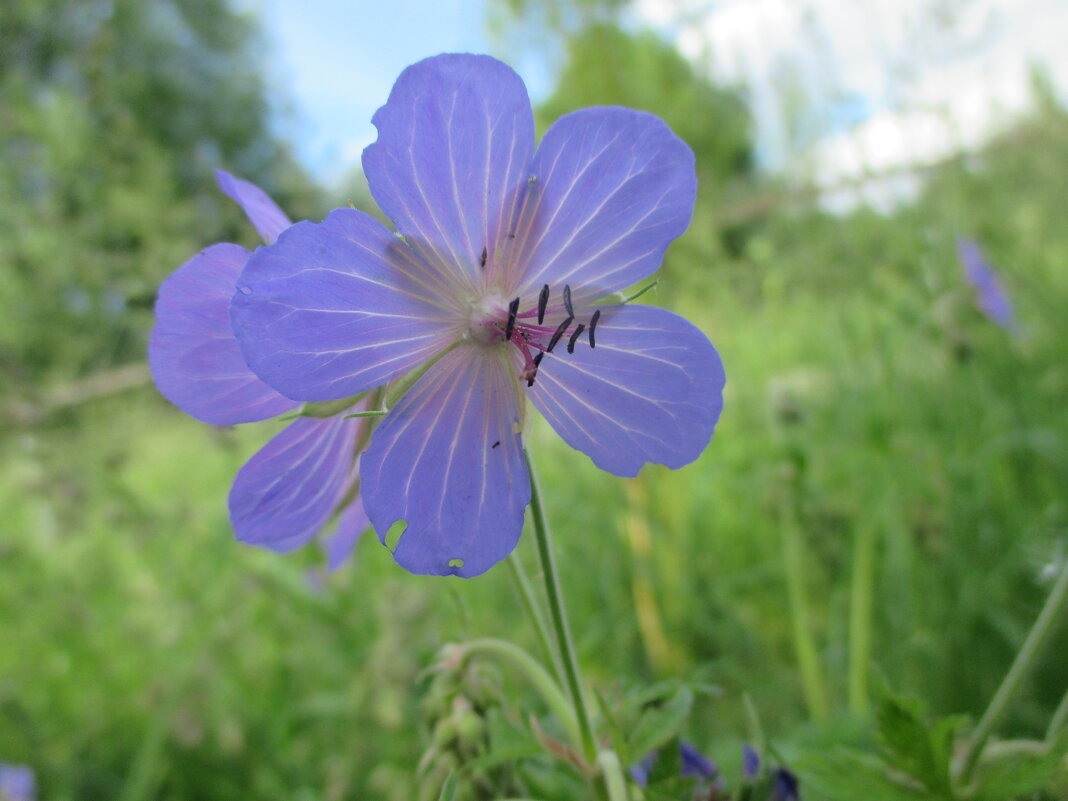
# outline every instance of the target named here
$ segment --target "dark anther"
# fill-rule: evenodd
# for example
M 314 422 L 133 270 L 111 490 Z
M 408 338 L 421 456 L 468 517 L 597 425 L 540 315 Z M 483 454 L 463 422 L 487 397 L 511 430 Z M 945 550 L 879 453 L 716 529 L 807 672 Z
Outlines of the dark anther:
M 505 341 L 510 341 L 518 311 L 520 300 L 518 297 L 509 303 L 508 317 L 504 334 Z
M 491 447 L 491 449 L 496 448 L 501 444 L 499 440 L 498 439 Z
M 595 347 L 595 328 L 601 314 L 601 310 L 597 309 L 592 316 L 589 325 L 588 338 L 591 349 Z
M 538 323 L 540 326 L 543 322 L 547 304 L 549 299 L 550 292 L 549 285 L 545 284 L 540 291 L 538 303 Z
M 488 257 L 488 250 L 486 246 L 482 250 L 480 258 L 480 265 L 483 269 L 486 265 Z
M 534 371 L 531 371 L 527 379 L 527 386 L 530 387 L 534 384 L 537 371 L 544 356 L 544 352 L 538 352 L 533 358 Z
M 566 311 L 571 318 L 575 316 L 571 298 L 571 291 L 569 285 L 565 285 L 563 289 L 563 299 Z
M 586 325 L 580 323 L 575 330 L 569 339 L 567 347 L 567 351 L 569 354 L 574 352 L 575 344 L 578 338 L 585 329 Z
M 560 324 L 550 339 L 548 346 L 546 348 L 546 352 L 551 352 L 573 320 L 573 317 L 568 317 Z

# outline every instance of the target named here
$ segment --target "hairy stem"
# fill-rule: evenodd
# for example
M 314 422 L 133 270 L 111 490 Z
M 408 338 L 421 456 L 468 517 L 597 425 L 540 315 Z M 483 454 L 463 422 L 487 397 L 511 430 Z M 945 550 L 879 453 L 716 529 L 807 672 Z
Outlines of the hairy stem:
M 576 717 L 582 751 L 588 762 L 592 763 L 596 760 L 597 750 L 589 713 L 583 691 L 577 659 L 569 627 L 564 601 L 559 583 L 548 523 L 545 518 L 538 481 L 529 452 L 525 452 L 531 483 L 531 507 L 533 526 L 556 643 Z
M 479 656 L 497 658 L 509 664 L 523 674 L 546 703 L 557 718 L 571 739 L 576 742 L 580 741 L 579 729 L 571 706 L 563 692 L 544 667 L 524 650 L 507 641 L 490 638 L 482 638 L 462 643 L 459 647 L 465 660 Z
M 565 678 L 559 660 L 552 646 L 548 628 L 541 609 L 538 604 L 533 588 L 516 551 L 512 551 L 507 560 L 508 565 L 525 611 L 530 619 L 536 633 L 542 658 L 545 664 L 552 666 L 556 679 L 561 685 L 565 683 Z
M 1014 699 L 1028 674 L 1035 665 L 1045 645 L 1055 629 L 1060 615 L 1068 605 L 1068 561 L 1066 560 L 1040 613 L 1009 670 L 977 725 L 961 763 L 960 782 L 965 787 L 970 780 L 988 739 L 1007 711 L 1010 703 Z
M 628 801 L 628 795 L 622 766 L 616 753 L 611 750 L 601 750 L 597 756 L 597 764 L 601 771 L 604 781 L 609 801 Z

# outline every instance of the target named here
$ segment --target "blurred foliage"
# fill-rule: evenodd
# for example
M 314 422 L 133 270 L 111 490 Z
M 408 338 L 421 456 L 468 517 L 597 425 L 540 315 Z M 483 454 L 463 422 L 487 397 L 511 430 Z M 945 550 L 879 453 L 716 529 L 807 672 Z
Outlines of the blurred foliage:
M 726 204 L 751 194 L 754 182 L 751 117 L 738 90 L 719 86 L 699 74 L 673 47 L 651 31 L 627 32 L 612 24 L 591 24 L 567 38 L 562 71 L 553 94 L 538 108 L 539 129 L 544 130 L 562 115 L 590 106 L 617 105 L 651 112 L 662 118 L 694 150 L 700 190 L 693 218 L 706 224 L 692 226 L 689 235 L 674 247 L 685 250 L 688 258 L 722 258 L 734 244 L 738 227 L 707 223 L 717 221 Z
M 565 38 L 573 37 L 591 26 L 618 24 L 621 16 L 632 4 L 634 0 L 501 0 L 490 5 L 491 21 L 499 30 L 513 29 L 521 33 L 521 38 L 527 41 L 539 41 L 539 47 L 545 48 L 547 36 Z
M 0 383 L 7 391 L 26 390 L 27 385 L 142 358 L 154 292 L 161 279 L 201 247 L 237 232 L 238 214 L 216 191 L 211 170 L 220 165 L 261 183 L 295 214 L 308 209 L 315 192 L 289 154 L 268 132 L 266 95 L 253 25 L 218 0 L 5 0 L 0 28 L 0 139 L 0 204 L 5 210 L 0 227 Z
M 725 182 L 751 175 L 751 123 L 748 111 L 738 92 L 722 88 L 696 74 L 693 66 L 682 57 L 676 49 L 652 32 L 628 33 L 612 25 L 599 24 L 588 27 L 568 41 L 566 58 L 554 94 L 538 107 L 539 118 L 544 128 L 564 114 L 589 106 L 621 105 L 658 114 L 701 158 L 698 163 L 701 178 L 711 181 L 710 194 L 721 192 Z

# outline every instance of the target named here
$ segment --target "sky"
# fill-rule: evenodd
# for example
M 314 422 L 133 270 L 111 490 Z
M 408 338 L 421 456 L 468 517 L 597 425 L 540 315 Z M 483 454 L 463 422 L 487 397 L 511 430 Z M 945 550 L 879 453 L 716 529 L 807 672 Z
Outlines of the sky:
M 1031 98 L 1029 71 L 1032 63 L 1046 67 L 1058 89 L 1068 88 L 1068 49 L 1062 45 L 1068 26 L 1067 0 L 638 0 L 628 23 L 652 26 L 675 43 L 699 68 L 717 80 L 744 84 L 757 122 L 757 147 L 765 166 L 775 170 L 788 166 L 825 185 L 911 163 L 932 163 L 959 148 L 976 147 L 1028 107 Z M 274 93 L 279 132 L 293 143 L 301 160 L 323 184 L 336 185 L 359 163 L 360 151 L 376 137 L 370 118 L 385 101 L 392 83 L 405 66 L 438 52 L 496 52 L 486 29 L 486 0 L 238 0 L 237 5 L 260 16 L 268 49 L 265 58 Z M 527 56 L 527 63 L 513 64 L 523 76 L 535 101 L 551 91 L 551 69 Z M 783 96 L 803 99 L 811 112 L 800 116 L 784 111 Z M 908 191 L 907 180 L 889 194 Z
M 359 163 L 360 152 L 377 137 L 370 117 L 386 100 L 395 79 L 406 66 L 441 52 L 492 52 L 487 30 L 485 0 L 248 0 L 235 0 L 236 9 L 254 13 L 260 20 L 268 50 L 264 59 L 274 93 L 275 113 L 279 132 L 294 145 L 299 159 L 322 182 L 329 185 L 342 181 L 345 174 Z M 545 73 L 531 65 L 523 74 L 532 93 L 548 91 Z

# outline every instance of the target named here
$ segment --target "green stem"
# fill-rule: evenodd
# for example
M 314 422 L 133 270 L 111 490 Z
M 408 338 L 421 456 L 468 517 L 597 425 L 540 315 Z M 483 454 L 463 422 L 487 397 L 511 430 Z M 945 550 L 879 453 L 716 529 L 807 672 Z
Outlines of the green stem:
M 459 647 L 466 659 L 478 656 L 496 657 L 510 664 L 524 675 L 531 683 L 561 723 L 570 739 L 577 744 L 581 741 L 579 730 L 573 710 L 567 698 L 545 668 L 525 651 L 512 643 L 502 640 L 490 638 L 482 638 L 462 643 Z
M 1068 722 L 1068 693 L 1067 691 L 1053 714 L 1046 735 L 1046 740 L 1047 744 L 1052 743 L 1052 741 Z
M 983 752 L 984 746 L 1018 692 L 1026 676 L 1035 665 L 1046 643 L 1056 627 L 1060 613 L 1068 606 L 1068 560 L 1062 567 L 1052 590 L 1016 658 L 977 725 L 961 763 L 960 784 L 966 787 Z
M 829 711 L 828 702 L 821 675 L 818 652 L 812 632 L 808 600 L 804 585 L 804 550 L 800 532 L 791 512 L 785 510 L 781 516 L 783 543 L 783 554 L 790 611 L 796 651 L 806 705 L 812 718 L 817 721 L 827 720 Z
M 540 490 L 533 462 L 529 452 L 525 452 L 531 485 L 531 509 L 534 532 L 557 646 L 577 720 L 581 746 L 587 761 L 592 763 L 596 757 L 597 751 L 589 714 L 582 688 L 576 655 L 569 628 L 562 592 L 559 584 L 549 528 L 542 505 Z
M 548 629 L 542 611 L 539 607 L 533 589 L 517 553 L 514 549 L 507 561 L 524 608 L 534 627 L 543 661 L 552 667 L 558 683 L 565 684 L 565 678 L 557 655 L 552 646 Z
M 599 752 L 597 756 L 597 764 L 601 770 L 604 779 L 609 801 L 629 801 L 622 766 L 617 755 L 614 751 L 605 749 Z
M 854 549 L 851 583 L 849 630 L 848 693 L 850 711 L 858 716 L 868 710 L 868 681 L 872 644 L 871 622 L 874 590 L 874 579 L 876 540 L 875 528 L 870 523 L 864 525 L 857 534 Z

